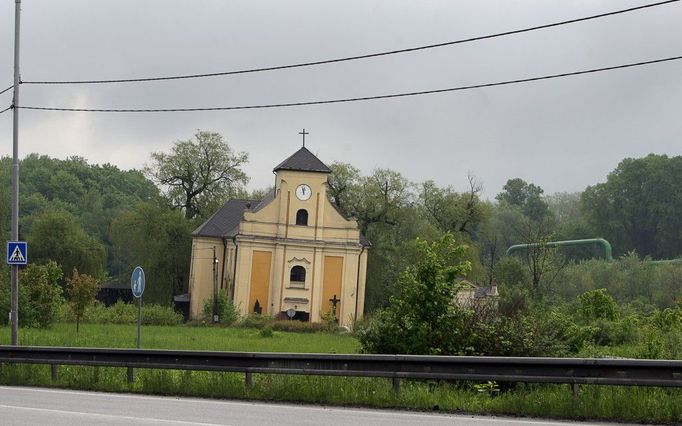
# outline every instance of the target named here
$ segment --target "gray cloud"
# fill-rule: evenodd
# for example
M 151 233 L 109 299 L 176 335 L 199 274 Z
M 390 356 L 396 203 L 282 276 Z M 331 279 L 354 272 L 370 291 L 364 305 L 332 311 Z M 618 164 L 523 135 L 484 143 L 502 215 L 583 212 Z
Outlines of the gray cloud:
M 338 160 L 352 163 L 367 173 L 378 167 L 397 169 L 414 182 L 430 179 L 464 189 L 468 170 L 484 182 L 487 196 L 494 196 L 508 178 L 517 176 L 541 185 L 548 192 L 582 190 L 587 185 L 602 181 L 621 159 L 654 153 L 681 154 L 682 63 L 668 63 L 635 69 L 535 83 L 428 96 L 351 104 L 271 110 L 148 115 L 124 115 L 25 111 L 21 113 L 21 155 L 36 151 L 61 158 L 78 154 L 96 163 L 110 162 L 124 168 L 141 168 L 152 151 L 168 150 L 174 141 L 191 137 L 196 128 L 221 132 L 236 149 L 251 153 L 248 171 L 254 188 L 271 184 L 271 168 L 301 145 L 298 133 L 303 126 L 310 131 L 308 146 L 326 162 Z M 160 0 L 148 1 L 22 0 L 22 75 L 25 80 L 130 77 L 220 71 L 337 57 L 451 40 L 529 26 L 642 4 L 644 1 L 419 1 L 203 1 Z M 325 99 L 449 87 L 591 68 L 682 54 L 682 4 L 674 4 L 605 19 L 503 38 L 403 55 L 312 68 L 178 82 L 100 86 L 22 86 L 23 105 L 127 107 L 220 106 Z M 12 84 L 13 1 L 0 4 L 0 87 Z M 11 114 L 0 115 L 0 155 L 11 155 Z M 10 94 L 0 95 L 0 106 L 9 103 Z

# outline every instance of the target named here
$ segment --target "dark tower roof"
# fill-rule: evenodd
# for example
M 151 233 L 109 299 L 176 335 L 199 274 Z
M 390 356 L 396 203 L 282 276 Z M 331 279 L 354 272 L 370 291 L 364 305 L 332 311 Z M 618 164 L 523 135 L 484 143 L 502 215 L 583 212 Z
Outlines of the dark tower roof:
M 320 160 L 306 148 L 303 147 L 274 168 L 274 172 L 281 170 L 303 171 L 312 172 L 331 173 L 331 170 Z

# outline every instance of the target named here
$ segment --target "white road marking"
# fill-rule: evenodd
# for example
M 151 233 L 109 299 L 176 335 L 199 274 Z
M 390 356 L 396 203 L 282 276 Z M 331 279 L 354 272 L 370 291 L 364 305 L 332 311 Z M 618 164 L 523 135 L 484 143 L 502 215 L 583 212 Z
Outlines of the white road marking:
M 44 408 L 6 405 L 0 404 L 0 408 L 14 409 L 18 410 L 33 411 L 80 416 L 105 418 L 117 420 L 144 421 L 169 424 L 194 425 L 203 426 L 229 426 L 228 424 L 206 423 L 186 421 L 171 420 L 149 417 L 142 417 L 119 415 L 113 415 L 87 412 L 64 410 L 48 409 Z

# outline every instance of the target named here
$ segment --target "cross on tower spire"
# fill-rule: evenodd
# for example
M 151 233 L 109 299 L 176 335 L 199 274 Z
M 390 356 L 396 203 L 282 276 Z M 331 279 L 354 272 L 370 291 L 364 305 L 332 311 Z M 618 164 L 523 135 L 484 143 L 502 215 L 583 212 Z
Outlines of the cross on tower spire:
M 305 147 L 305 136 L 310 133 L 306 132 L 305 128 L 301 131 L 303 132 L 299 132 L 300 135 L 302 135 L 303 147 Z

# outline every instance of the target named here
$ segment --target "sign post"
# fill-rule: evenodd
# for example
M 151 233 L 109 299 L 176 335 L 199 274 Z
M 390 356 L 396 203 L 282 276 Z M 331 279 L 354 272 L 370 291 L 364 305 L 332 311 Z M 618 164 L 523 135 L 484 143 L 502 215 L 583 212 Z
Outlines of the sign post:
M 145 275 L 143 269 L 138 265 L 133 271 L 131 278 L 131 289 L 134 297 L 138 299 L 138 307 L 137 330 L 137 348 L 140 349 L 141 335 L 141 313 L 142 295 L 144 291 L 145 287 Z

